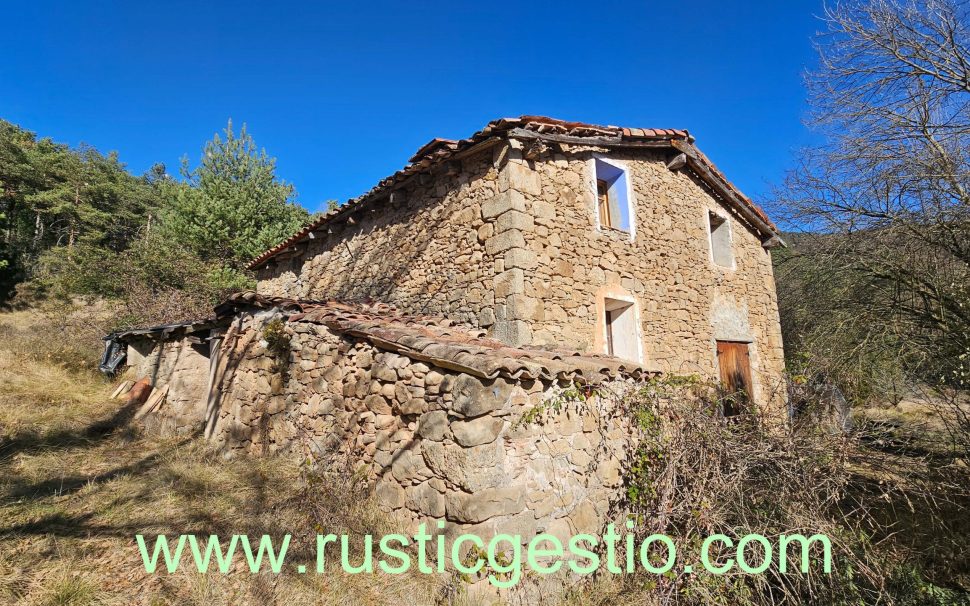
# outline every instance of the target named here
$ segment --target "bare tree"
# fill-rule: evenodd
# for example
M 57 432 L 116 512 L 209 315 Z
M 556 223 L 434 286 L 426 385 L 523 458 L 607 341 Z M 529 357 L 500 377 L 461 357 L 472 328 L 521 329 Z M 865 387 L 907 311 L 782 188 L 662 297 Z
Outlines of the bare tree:
M 819 68 L 808 76 L 812 123 L 825 137 L 825 145 L 805 152 L 776 201 L 780 213 L 804 234 L 794 240 L 800 244 L 779 266 L 786 328 L 793 343 L 818 354 L 845 375 L 877 358 L 910 378 L 937 387 L 965 389 L 970 385 L 970 8 L 957 0 L 875 0 L 827 7 L 823 18 L 828 30 L 818 37 Z

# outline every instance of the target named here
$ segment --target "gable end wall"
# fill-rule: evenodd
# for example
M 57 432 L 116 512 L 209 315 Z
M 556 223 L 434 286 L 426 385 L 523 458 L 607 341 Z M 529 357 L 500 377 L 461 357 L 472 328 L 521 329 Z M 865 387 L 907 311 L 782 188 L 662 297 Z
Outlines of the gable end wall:
M 599 150 L 579 149 L 564 153 L 546 153 L 537 161 L 518 160 L 519 150 L 512 149 L 510 163 L 532 169 L 533 177 L 518 180 L 531 185 L 520 192 L 534 224 L 523 230 L 523 293 L 509 302 L 519 322 L 528 327 L 532 345 L 547 345 L 605 354 L 604 297 L 636 301 L 644 365 L 664 372 L 717 377 L 716 340 L 748 341 L 757 402 L 782 402 L 783 350 L 770 253 L 762 247 L 760 239 L 732 211 L 718 201 L 701 181 L 686 171 L 670 171 L 666 166 L 672 153 L 654 150 L 612 150 L 607 157 L 628 169 L 634 197 L 634 234 L 598 227 L 591 158 Z M 711 258 L 707 219 L 709 210 L 730 218 L 735 268 L 717 267 Z
M 506 146 L 499 145 L 441 169 L 426 182 L 419 177 L 395 192 L 395 198 L 403 198 L 403 202 L 378 201 L 354 215 L 357 224 L 331 225 L 307 243 L 305 251 L 297 258 L 283 259 L 257 271 L 259 294 L 311 299 L 334 299 L 346 301 L 375 300 L 392 304 L 407 313 L 443 316 L 484 328 L 495 328 L 494 294 L 504 269 L 502 262 L 508 236 L 495 234 L 495 225 L 482 219 L 483 208 L 498 207 L 508 186 L 502 177 Z

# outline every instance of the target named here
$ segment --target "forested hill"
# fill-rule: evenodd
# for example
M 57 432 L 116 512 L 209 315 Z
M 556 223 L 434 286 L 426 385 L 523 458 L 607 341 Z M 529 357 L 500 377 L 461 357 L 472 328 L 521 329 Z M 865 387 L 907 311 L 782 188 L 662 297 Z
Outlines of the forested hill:
M 245 261 L 284 238 L 309 220 L 309 213 L 296 203 L 296 189 L 277 178 L 275 160 L 257 146 L 244 127 L 236 134 L 230 122 L 224 132 L 204 144 L 199 165 L 193 166 L 184 158 L 177 178 L 170 175 L 163 164 L 156 164 L 142 176 L 132 175 L 114 152 L 105 154 L 87 145 L 71 148 L 0 119 L 0 302 L 32 302 L 85 295 L 122 300 L 130 296 L 178 299 L 175 308 L 134 314 L 131 322 L 204 307 L 226 290 L 243 286 L 252 281 L 244 269 Z

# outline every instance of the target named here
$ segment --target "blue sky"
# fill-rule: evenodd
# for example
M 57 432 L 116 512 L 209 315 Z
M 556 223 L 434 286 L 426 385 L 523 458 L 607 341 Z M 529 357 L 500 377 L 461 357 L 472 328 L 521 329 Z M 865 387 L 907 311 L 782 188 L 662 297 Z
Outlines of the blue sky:
M 0 41 L 0 117 L 70 145 L 84 141 L 104 151 L 115 150 L 136 174 L 160 160 L 174 173 L 183 154 L 196 161 L 203 142 L 225 126 L 227 119 L 246 124 L 260 146 L 278 159 L 279 174 L 298 188 L 301 204 L 315 210 L 327 199 L 347 200 L 401 167 L 419 146 L 436 136 L 456 138 L 467 136 L 493 118 L 531 114 L 612 125 L 690 129 L 699 145 L 740 188 L 757 200 L 782 179 L 796 149 L 813 140 L 802 123 L 805 111 L 802 72 L 815 61 L 810 39 L 820 27 L 821 1 L 576 2 L 452 2 L 349 2 L 343 3 L 229 2 L 190 3 L 104 2 L 75 3 L 5 2 L 2 7 L 6 27 Z

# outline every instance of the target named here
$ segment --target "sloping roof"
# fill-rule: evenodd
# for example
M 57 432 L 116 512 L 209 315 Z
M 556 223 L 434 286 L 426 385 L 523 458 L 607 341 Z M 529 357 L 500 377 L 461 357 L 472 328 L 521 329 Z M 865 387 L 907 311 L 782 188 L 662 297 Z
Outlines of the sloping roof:
M 580 122 L 571 122 L 540 116 L 522 116 L 518 118 L 503 118 L 489 122 L 484 128 L 465 139 L 457 140 L 435 138 L 420 148 L 405 167 L 382 180 L 371 190 L 333 210 L 327 212 L 279 244 L 262 253 L 249 264 L 249 269 L 254 269 L 274 256 L 285 251 L 337 217 L 348 215 L 364 204 L 375 201 L 408 179 L 492 139 L 507 137 L 524 139 L 537 138 L 561 143 L 612 146 L 670 148 L 685 154 L 687 165 L 720 194 L 725 203 L 736 207 L 764 231 L 766 237 L 778 236 L 778 230 L 762 209 L 741 193 L 693 143 L 695 139 L 684 129 L 649 129 L 594 125 Z
M 395 352 L 440 368 L 453 370 L 485 379 L 501 377 L 514 380 L 561 380 L 593 384 L 615 378 L 641 379 L 654 374 L 636 363 L 607 356 L 580 353 L 575 351 L 514 348 L 457 326 L 444 326 L 427 320 L 349 309 L 345 306 L 327 304 L 290 316 L 290 321 L 319 323 L 336 332 L 364 339 L 379 349 Z
M 176 336 L 187 335 L 210 329 L 218 325 L 216 318 L 202 318 L 204 319 L 192 320 L 155 326 L 122 330 L 111 333 L 102 338 L 106 340 L 112 339 L 122 341 L 126 341 L 142 337 L 156 339 L 165 339 Z
M 288 318 L 290 322 L 306 322 L 324 325 L 335 332 L 366 340 L 379 349 L 395 352 L 440 368 L 448 369 L 487 379 L 499 377 L 515 380 L 562 380 L 593 384 L 616 378 L 642 379 L 659 373 L 632 362 L 613 357 L 560 349 L 516 348 L 486 337 L 486 331 L 439 316 L 405 314 L 385 303 L 369 302 L 351 304 L 334 301 L 312 301 L 263 296 L 250 291 L 234 295 L 216 309 L 223 314 L 247 308 L 274 308 L 294 312 Z
M 335 332 L 366 340 L 379 349 L 399 353 L 415 360 L 485 379 L 501 377 L 513 380 L 559 380 L 593 384 L 616 378 L 643 379 L 659 373 L 632 362 L 613 357 L 560 349 L 516 348 L 486 337 L 485 331 L 438 316 L 422 316 L 405 314 L 384 303 L 367 302 L 351 304 L 334 301 L 313 301 L 261 295 L 254 292 L 241 292 L 233 295 L 216 307 L 212 318 L 195 322 L 133 330 L 112 335 L 119 340 L 155 333 L 156 338 L 164 339 L 184 334 L 172 326 L 191 330 L 196 325 L 208 327 L 227 324 L 239 311 L 258 309 L 276 309 L 289 313 L 288 322 L 305 322 L 323 325 Z

